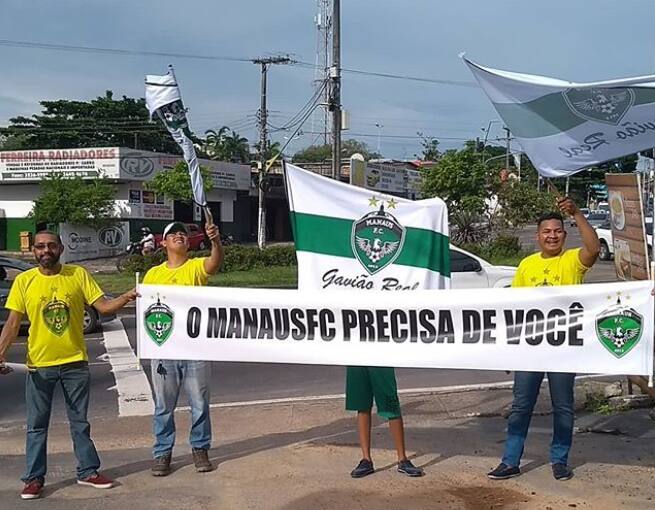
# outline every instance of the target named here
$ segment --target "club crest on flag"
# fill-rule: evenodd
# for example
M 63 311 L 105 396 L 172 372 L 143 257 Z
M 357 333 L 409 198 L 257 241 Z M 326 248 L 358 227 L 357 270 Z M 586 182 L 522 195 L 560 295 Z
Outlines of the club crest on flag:
M 602 89 L 598 88 L 582 89 L 572 88 L 562 92 L 567 105 L 574 114 L 587 120 L 602 122 L 613 125 L 618 125 L 624 116 L 633 105 L 635 98 L 634 92 L 629 88 Z
M 171 308 L 162 302 L 157 295 L 157 302 L 149 306 L 145 312 L 144 316 L 145 328 L 148 335 L 159 347 L 170 337 L 173 329 L 174 314 Z
M 161 117 L 168 129 L 173 130 L 181 129 L 186 131 L 188 128 L 188 122 L 186 116 L 186 111 L 181 100 L 176 101 L 161 107 L 157 110 L 161 113 Z
M 372 275 L 383 269 L 394 261 L 400 253 L 404 242 L 406 229 L 397 220 L 394 216 L 384 210 L 385 205 L 381 204 L 378 210 L 370 212 L 353 223 L 351 238 L 352 249 L 355 256 L 365 269 Z
M 597 337 L 605 348 L 617 358 L 621 358 L 634 348 L 641 339 L 643 326 L 643 317 L 635 310 L 621 303 L 621 299 L 619 294 L 616 304 L 611 306 L 599 314 L 596 318 L 596 329 Z

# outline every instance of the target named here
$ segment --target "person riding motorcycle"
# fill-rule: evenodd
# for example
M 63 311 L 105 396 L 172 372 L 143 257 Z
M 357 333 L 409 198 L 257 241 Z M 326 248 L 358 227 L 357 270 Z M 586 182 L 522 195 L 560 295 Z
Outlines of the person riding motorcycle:
M 141 230 L 142 238 L 139 242 L 141 246 L 141 251 L 142 255 L 146 255 L 155 252 L 155 236 L 148 227 L 142 227 Z

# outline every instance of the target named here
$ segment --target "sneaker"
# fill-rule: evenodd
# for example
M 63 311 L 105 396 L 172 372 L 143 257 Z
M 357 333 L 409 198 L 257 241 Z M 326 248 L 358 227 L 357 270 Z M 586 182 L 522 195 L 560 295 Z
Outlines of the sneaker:
M 493 470 L 487 473 L 488 478 L 495 480 L 502 480 L 512 478 L 520 475 L 520 468 L 517 466 L 509 466 L 504 463 L 501 463 Z
M 154 459 L 154 462 L 151 468 L 151 474 L 154 476 L 168 476 L 171 472 L 171 453 L 167 453 Z
M 410 460 L 404 459 L 398 463 L 397 471 L 406 475 L 410 477 L 419 477 L 424 475 L 423 469 L 415 466 L 413 464 Z
M 192 454 L 195 467 L 197 472 L 209 472 L 213 470 L 213 467 L 208 457 L 208 451 L 205 449 L 200 449 L 192 448 Z
M 356 467 L 356 468 L 351 471 L 351 477 L 356 478 L 360 478 L 374 473 L 374 467 L 372 461 L 366 459 L 362 459 Z
M 105 476 L 98 473 L 96 473 L 89 477 L 77 481 L 78 484 L 93 487 L 99 489 L 108 489 L 113 487 L 114 483 L 112 480 Z
M 21 499 L 38 499 L 41 495 L 44 484 L 40 479 L 34 479 L 25 483 L 25 485 L 20 495 Z
M 553 475 L 556 480 L 563 481 L 571 479 L 574 475 L 572 470 L 565 464 L 561 463 L 557 463 L 552 465 L 552 469 Z

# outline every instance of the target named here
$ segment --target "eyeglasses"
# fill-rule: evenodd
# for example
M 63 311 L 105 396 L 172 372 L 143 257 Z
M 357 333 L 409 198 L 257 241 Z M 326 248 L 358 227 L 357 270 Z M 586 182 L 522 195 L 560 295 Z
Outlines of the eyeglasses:
M 59 244 L 55 242 L 50 242 L 46 243 L 40 243 L 33 245 L 33 248 L 40 251 L 44 250 L 47 248 L 54 251 L 55 250 L 59 247 Z
M 179 231 L 171 233 L 170 233 L 166 235 L 167 239 L 169 237 L 177 236 L 185 238 L 189 237 L 188 236 L 185 232 Z

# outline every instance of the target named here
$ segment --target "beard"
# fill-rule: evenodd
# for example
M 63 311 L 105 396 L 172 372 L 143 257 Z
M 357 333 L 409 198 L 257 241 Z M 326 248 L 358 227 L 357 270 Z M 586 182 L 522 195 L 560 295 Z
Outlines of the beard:
M 57 265 L 59 261 L 60 256 L 53 254 L 42 254 L 38 259 L 39 265 L 45 268 L 51 269 Z

